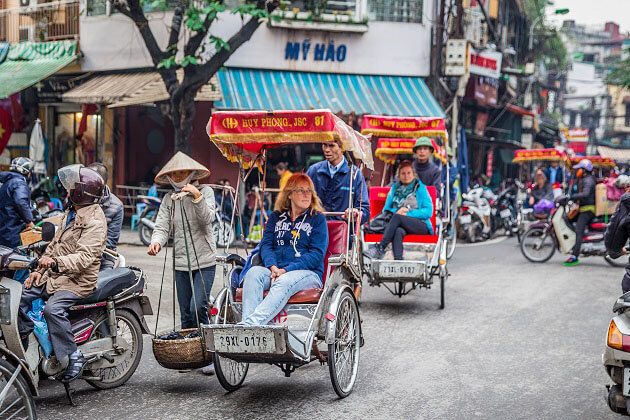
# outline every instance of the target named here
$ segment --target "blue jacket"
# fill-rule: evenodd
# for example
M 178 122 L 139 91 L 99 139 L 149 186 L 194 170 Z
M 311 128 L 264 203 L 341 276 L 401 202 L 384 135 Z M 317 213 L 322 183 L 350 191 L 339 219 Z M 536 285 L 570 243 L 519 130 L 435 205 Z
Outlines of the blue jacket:
M 416 190 L 416 199 L 418 204 L 418 208 L 409 210 L 406 215 L 409 217 L 417 218 L 424 221 L 426 224 L 429 232 L 432 236 L 434 231 L 430 219 L 433 214 L 433 206 L 431 197 L 425 185 L 420 181 L 417 189 Z M 395 190 L 400 184 L 397 181 L 392 187 L 389 192 L 384 206 L 383 211 L 388 211 L 395 214 L 399 209 L 393 207 L 393 202 Z
M 19 246 L 21 242 L 19 234 L 25 227 L 26 223 L 32 222 L 33 218 L 32 210 L 30 204 L 30 190 L 26 179 L 23 175 L 13 172 L 0 172 L 0 182 L 2 185 L 0 188 L 0 245 L 7 246 L 13 248 Z
M 325 160 L 312 165 L 307 171 L 307 175 L 313 180 L 317 194 L 322 202 L 323 206 L 326 211 L 337 212 L 342 212 L 348 209 L 350 190 L 350 168 L 345 158 L 342 166 L 332 178 L 328 167 L 328 162 Z M 370 209 L 369 199 L 367 185 L 361 172 L 357 170 L 353 184 L 353 206 L 363 212 L 361 224 L 367 223 L 369 219 Z
M 260 245 L 260 254 L 265 267 L 270 268 L 274 265 L 287 271 L 308 270 L 315 272 L 322 279 L 324 268 L 324 259 L 328 244 L 328 230 L 325 216 L 320 213 L 311 214 L 309 210 L 292 222 L 289 212 L 280 213 L 275 210 L 270 216 L 267 222 Z

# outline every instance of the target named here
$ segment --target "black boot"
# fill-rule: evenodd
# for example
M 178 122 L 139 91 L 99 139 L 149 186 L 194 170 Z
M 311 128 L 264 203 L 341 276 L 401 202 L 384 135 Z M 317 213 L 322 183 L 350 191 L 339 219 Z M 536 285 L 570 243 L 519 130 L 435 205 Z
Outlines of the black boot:
M 80 351 L 77 351 L 69 356 L 69 361 L 68 366 L 64 375 L 61 382 L 70 382 L 80 377 L 84 369 L 87 364 L 87 360 Z

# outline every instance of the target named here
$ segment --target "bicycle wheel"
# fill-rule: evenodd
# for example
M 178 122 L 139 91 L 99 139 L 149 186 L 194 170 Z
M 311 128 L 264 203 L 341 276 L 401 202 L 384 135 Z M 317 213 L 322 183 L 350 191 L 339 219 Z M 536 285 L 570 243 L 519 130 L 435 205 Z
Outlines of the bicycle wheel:
M 9 387 L 8 391 L 4 398 L 0 402 L 0 418 L 5 419 L 17 419 L 32 420 L 37 418 L 35 404 L 30 390 L 25 380 L 20 373 L 13 377 L 16 371 L 16 367 L 4 359 L 0 359 L 0 393 L 5 391 L 5 387 Z
M 545 231 L 545 229 L 540 227 L 536 227 L 530 229 L 524 233 L 521 239 L 520 247 L 521 251 L 525 258 L 532 262 L 540 263 L 548 261 L 554 254 L 556 249 L 555 242 L 551 234 Z

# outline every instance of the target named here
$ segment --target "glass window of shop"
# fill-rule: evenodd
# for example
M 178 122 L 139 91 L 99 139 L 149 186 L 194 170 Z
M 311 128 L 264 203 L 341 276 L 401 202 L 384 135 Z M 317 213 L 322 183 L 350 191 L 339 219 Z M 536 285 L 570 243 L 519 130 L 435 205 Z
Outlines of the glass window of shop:
M 103 130 L 102 127 L 102 118 L 100 114 L 86 115 L 86 131 L 80 136 L 80 126 L 83 115 L 81 112 L 64 112 L 55 114 L 55 124 L 53 148 L 50 159 L 54 171 L 66 165 L 78 163 L 88 165 L 98 160 L 100 154 L 98 145 L 102 144 L 101 138 Z
M 423 11 L 423 6 L 424 0 L 369 0 L 369 14 L 370 20 L 393 22 L 418 23 L 422 23 Z

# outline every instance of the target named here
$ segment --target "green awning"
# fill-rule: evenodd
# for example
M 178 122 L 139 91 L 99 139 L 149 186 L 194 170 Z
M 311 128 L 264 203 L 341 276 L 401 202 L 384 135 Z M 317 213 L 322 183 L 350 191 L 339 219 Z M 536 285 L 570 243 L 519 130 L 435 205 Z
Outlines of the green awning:
M 74 61 L 77 57 L 77 41 L 53 41 L 51 42 L 27 42 L 11 45 L 5 61 L 0 64 L 0 99 L 5 98 L 14 93 L 31 86 L 53 74 Z

